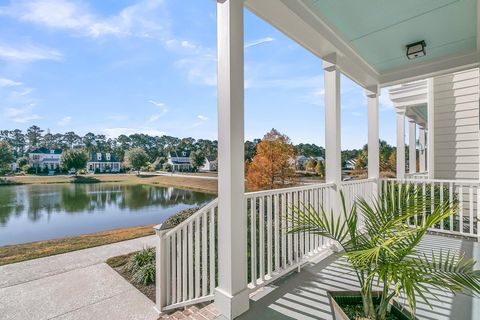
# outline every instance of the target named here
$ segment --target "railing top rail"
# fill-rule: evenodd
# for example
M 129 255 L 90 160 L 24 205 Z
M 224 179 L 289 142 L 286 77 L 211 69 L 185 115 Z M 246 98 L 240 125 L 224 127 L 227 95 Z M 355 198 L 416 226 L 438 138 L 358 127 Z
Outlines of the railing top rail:
M 405 174 L 406 177 L 412 176 L 416 176 L 428 174 L 428 171 L 420 171 L 422 172 L 406 173 Z
M 290 192 L 306 190 L 318 188 L 332 187 L 335 184 L 331 183 L 323 183 L 321 184 L 314 184 L 295 187 L 266 190 L 251 192 L 245 193 L 245 197 L 248 198 L 255 196 L 261 196 L 278 194 Z
M 457 180 L 437 179 L 421 179 L 409 178 L 405 179 L 391 178 L 382 178 L 381 180 L 387 181 L 404 182 L 408 182 L 429 183 L 447 183 L 469 185 L 480 185 L 480 181 L 468 180 Z
M 169 231 L 165 233 L 165 236 L 169 236 L 181 229 L 187 224 L 194 220 L 199 216 L 203 214 L 205 211 L 209 211 L 212 207 L 215 207 L 218 203 L 218 198 L 216 198 L 201 208 L 189 217 L 180 223 L 176 226 L 168 230 Z
M 342 181 L 341 184 L 342 185 L 347 185 L 360 184 L 368 182 L 372 182 L 376 180 L 378 178 L 369 178 L 365 179 L 362 179 L 346 181 Z

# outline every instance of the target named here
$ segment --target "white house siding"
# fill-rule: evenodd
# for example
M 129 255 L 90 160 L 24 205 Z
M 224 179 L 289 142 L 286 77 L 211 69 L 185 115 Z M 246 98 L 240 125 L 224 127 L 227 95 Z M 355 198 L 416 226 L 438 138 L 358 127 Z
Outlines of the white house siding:
M 477 68 L 434 78 L 433 86 L 434 138 L 434 178 L 439 179 L 479 180 L 479 147 L 479 87 L 479 69 Z

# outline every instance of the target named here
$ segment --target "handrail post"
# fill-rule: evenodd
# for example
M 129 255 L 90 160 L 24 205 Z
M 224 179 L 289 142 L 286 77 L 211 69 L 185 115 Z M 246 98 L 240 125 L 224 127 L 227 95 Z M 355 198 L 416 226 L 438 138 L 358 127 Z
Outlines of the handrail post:
M 165 234 L 170 229 L 161 230 L 161 224 L 154 227 L 155 232 L 157 236 L 156 257 L 156 303 L 155 307 L 156 311 L 160 314 L 162 313 L 162 309 L 167 305 L 167 285 L 166 281 L 167 277 L 167 248 L 165 238 Z

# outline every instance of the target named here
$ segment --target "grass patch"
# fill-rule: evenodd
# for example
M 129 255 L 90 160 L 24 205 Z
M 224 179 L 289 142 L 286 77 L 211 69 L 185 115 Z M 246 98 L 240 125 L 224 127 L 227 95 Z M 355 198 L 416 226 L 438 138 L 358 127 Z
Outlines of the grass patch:
M 76 178 L 68 175 L 46 176 L 27 175 L 23 176 L 15 176 L 4 178 L 5 182 L 0 182 L 0 184 L 38 184 L 79 183 L 114 183 L 137 184 L 157 185 L 161 186 L 182 188 L 197 191 L 211 193 L 217 193 L 218 188 L 216 179 L 198 179 L 190 177 L 164 176 L 153 175 L 145 176 L 138 176 L 134 174 L 97 174 L 93 176 L 80 176 Z
M 14 245 L 4 246 L 0 247 L 0 265 L 4 265 L 24 261 L 78 250 L 137 238 L 154 234 L 153 225 L 146 226 L 118 229 L 108 231 L 50 240 Z

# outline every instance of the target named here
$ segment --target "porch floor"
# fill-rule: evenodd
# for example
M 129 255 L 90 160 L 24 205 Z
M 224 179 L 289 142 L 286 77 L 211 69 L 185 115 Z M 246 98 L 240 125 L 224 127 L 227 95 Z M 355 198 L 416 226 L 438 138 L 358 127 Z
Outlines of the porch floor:
M 238 318 L 242 320 L 253 319 L 323 319 L 328 320 L 332 318 L 329 302 L 327 296 L 327 291 L 350 290 L 357 290 L 359 285 L 352 269 L 345 265 L 345 259 L 339 254 L 334 254 L 315 264 L 310 264 L 304 267 L 300 273 L 295 272 L 278 280 L 251 299 L 250 310 Z M 437 293 L 439 300 L 430 300 L 433 310 L 420 299 L 417 303 L 417 318 L 428 320 L 445 320 L 450 319 L 461 320 L 480 319 L 480 298 L 474 298 L 464 294 L 453 295 L 448 292 L 432 291 Z M 467 258 L 474 257 L 477 261 L 480 260 L 480 244 L 473 241 L 437 235 L 429 235 L 421 242 L 420 249 L 426 252 L 445 250 L 464 252 Z

